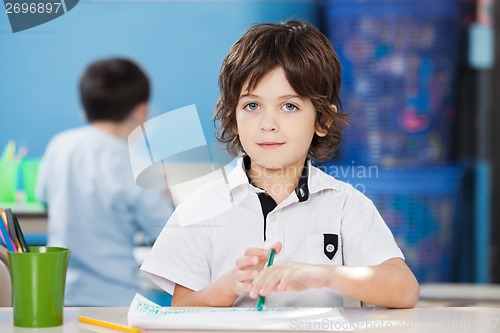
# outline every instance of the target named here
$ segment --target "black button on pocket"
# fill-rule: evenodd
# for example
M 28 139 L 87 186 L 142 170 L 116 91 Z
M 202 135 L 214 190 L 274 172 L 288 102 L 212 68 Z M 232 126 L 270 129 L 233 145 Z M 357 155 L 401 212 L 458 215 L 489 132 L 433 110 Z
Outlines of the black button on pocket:
M 338 235 L 334 234 L 323 234 L 324 236 L 324 253 L 328 258 L 328 259 L 332 260 L 336 253 L 338 249 Z

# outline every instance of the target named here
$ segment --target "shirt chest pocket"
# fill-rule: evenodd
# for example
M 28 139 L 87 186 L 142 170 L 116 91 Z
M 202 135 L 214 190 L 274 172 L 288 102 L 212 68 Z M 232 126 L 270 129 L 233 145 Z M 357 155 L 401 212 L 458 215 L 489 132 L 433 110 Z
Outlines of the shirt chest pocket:
M 307 254 L 307 259 L 308 263 L 313 264 L 326 264 L 343 265 L 342 243 L 341 235 L 334 234 L 314 234 L 306 236 Z

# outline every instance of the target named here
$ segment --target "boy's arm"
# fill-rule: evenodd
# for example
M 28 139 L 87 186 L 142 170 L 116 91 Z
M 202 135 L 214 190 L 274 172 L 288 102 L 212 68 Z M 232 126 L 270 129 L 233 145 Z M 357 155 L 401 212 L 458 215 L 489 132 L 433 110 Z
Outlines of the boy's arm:
M 327 273 L 329 277 L 326 287 L 360 300 L 366 303 L 383 306 L 391 308 L 410 308 L 415 306 L 419 297 L 419 285 L 414 275 L 402 258 L 392 258 L 379 265 L 367 267 L 331 266 Z
M 230 307 L 235 302 L 238 295 L 229 286 L 234 285 L 235 268 L 224 275 L 207 288 L 199 291 L 194 291 L 176 283 L 172 299 L 172 306 L 210 307 Z
M 249 296 L 255 298 L 259 295 L 266 296 L 273 291 L 299 291 L 311 288 L 329 288 L 340 294 L 349 296 L 360 300 L 366 303 L 393 308 L 409 308 L 414 307 L 418 300 L 419 294 L 419 286 L 415 277 L 404 261 L 399 258 L 392 258 L 378 265 L 366 267 L 358 267 L 327 265 L 314 265 L 298 263 L 287 263 L 267 268 L 260 273 L 254 280 L 254 286 Z

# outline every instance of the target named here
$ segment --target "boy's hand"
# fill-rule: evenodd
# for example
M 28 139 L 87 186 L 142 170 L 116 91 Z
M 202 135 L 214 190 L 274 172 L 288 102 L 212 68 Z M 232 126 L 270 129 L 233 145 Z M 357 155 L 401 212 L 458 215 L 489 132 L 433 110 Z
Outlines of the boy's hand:
M 250 293 L 250 298 L 256 298 L 259 296 L 266 296 L 273 291 L 292 291 L 297 292 L 312 288 L 321 288 L 326 286 L 327 280 L 327 271 L 323 266 L 300 263 L 295 263 L 291 262 L 269 267 L 261 271 L 253 281 L 253 287 Z
M 248 248 L 245 252 L 243 257 L 241 257 L 236 260 L 236 265 L 237 269 L 235 274 L 236 282 L 233 287 L 233 292 L 240 295 L 250 292 L 253 288 L 252 281 L 265 266 L 269 255 L 270 249 L 254 248 Z M 277 254 L 282 250 L 282 243 L 276 242 L 270 247 L 275 249 Z

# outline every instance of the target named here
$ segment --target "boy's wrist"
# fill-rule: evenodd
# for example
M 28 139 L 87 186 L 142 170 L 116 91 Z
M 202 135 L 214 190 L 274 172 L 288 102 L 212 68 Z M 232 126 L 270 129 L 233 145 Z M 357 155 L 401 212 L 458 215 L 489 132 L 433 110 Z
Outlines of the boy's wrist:
M 209 306 L 215 307 L 228 306 L 232 306 L 238 296 L 233 290 L 235 271 L 232 270 L 221 277 L 205 290 L 206 291 L 205 295 L 206 301 Z
M 324 281 L 324 286 L 322 287 L 334 290 L 336 289 L 335 281 L 336 279 L 335 277 L 337 274 L 337 270 L 338 266 L 332 265 L 321 265 L 323 274 L 322 280 Z

